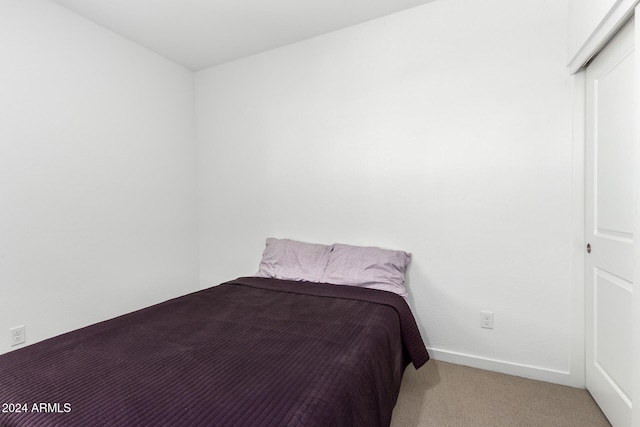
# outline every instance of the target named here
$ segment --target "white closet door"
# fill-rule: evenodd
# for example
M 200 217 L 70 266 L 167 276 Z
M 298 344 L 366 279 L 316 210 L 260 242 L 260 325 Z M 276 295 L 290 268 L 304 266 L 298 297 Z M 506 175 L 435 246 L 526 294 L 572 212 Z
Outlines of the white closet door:
M 614 427 L 632 426 L 632 382 L 633 348 L 632 329 L 633 257 L 633 185 L 634 91 L 634 27 L 632 22 L 627 24 L 587 68 L 586 191 L 586 239 L 589 244 L 586 257 L 586 381 L 588 389 Z

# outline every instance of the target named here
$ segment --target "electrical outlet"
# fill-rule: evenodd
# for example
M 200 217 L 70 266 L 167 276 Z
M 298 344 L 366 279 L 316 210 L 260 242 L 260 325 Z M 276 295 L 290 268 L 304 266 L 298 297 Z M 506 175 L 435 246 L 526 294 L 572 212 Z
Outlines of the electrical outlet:
M 23 325 L 21 326 L 15 327 L 10 329 L 11 346 L 15 346 L 26 342 L 26 337 L 25 326 Z
M 481 311 L 481 328 L 492 329 L 493 329 L 494 325 L 494 313 L 489 311 Z

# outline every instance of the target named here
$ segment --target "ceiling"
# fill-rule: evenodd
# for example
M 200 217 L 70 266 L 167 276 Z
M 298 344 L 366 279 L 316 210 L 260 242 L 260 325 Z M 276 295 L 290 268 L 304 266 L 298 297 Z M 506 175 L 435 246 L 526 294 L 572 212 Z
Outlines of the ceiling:
M 434 0 L 161 0 L 51 0 L 56 3 L 81 15 L 92 21 L 192 70 L 196 71 L 236 59 L 282 46 L 380 17 L 423 4 Z

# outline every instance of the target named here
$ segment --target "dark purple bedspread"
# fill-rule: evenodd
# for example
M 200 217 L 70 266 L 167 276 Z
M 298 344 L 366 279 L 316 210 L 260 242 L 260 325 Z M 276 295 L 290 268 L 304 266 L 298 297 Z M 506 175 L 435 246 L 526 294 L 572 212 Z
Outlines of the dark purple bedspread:
M 420 368 L 429 358 L 410 310 L 402 298 L 388 292 L 350 287 L 256 278 L 242 278 L 62 335 L 0 356 L 0 426 L 364 426 L 368 427 L 389 425 L 404 369 L 409 361 Z

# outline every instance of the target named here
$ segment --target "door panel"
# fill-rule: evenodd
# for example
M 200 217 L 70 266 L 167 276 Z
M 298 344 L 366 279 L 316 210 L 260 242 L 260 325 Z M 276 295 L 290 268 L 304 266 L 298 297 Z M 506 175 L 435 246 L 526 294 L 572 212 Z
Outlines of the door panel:
M 630 283 L 605 271 L 595 268 L 594 287 L 594 323 L 595 327 L 594 364 L 601 374 L 608 376 L 607 380 L 618 388 L 623 400 L 630 402 L 632 393 L 631 383 L 632 361 L 630 356 L 632 349 L 632 301 L 629 297 L 632 287 Z
M 591 249 L 585 260 L 586 312 L 586 386 L 614 427 L 631 426 L 632 412 L 632 320 L 633 264 L 633 168 L 632 157 L 634 130 L 634 73 L 633 48 L 634 28 L 632 22 L 627 24 L 587 68 L 586 191 L 586 237 Z
M 596 181 L 597 185 L 595 196 L 597 205 L 596 209 L 595 226 L 598 233 L 612 233 L 620 237 L 631 238 L 633 227 L 633 186 L 632 165 L 633 133 L 628 131 L 633 127 L 633 96 L 628 84 L 633 81 L 634 64 L 632 56 L 626 56 L 594 81 L 594 114 L 597 118 L 596 128 L 597 136 L 595 140 Z

